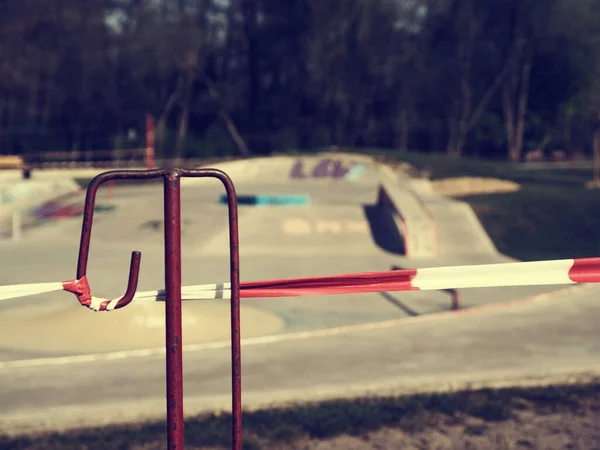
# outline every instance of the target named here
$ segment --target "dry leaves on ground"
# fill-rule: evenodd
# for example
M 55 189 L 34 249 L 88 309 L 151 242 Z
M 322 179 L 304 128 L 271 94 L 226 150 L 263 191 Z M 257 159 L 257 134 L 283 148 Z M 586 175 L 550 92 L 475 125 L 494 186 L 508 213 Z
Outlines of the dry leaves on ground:
M 433 188 L 438 193 L 445 196 L 456 197 L 471 195 L 514 192 L 522 189 L 519 184 L 512 181 L 492 178 L 474 177 L 460 177 L 456 178 L 449 178 L 432 181 Z

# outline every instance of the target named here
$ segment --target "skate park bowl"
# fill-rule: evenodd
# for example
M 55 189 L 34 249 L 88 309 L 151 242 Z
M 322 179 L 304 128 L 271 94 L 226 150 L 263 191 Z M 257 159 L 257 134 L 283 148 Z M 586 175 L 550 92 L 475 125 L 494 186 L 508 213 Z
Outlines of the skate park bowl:
M 406 254 L 401 214 L 408 215 L 398 199 L 406 198 L 408 194 L 397 195 L 392 182 L 381 183 L 378 168 L 361 158 L 358 166 L 352 155 L 338 155 L 336 160 L 331 157 L 285 158 L 232 162 L 231 176 L 239 193 L 239 232 L 242 281 L 391 270 L 392 266 L 436 265 L 435 260 L 412 259 Z M 20 352 L 37 355 L 129 350 L 160 346 L 163 338 L 164 303 L 133 304 L 122 310 L 99 314 L 75 307 L 70 293 L 60 292 L 40 297 L 0 303 L 0 317 L 7 325 L 0 332 L 4 358 L 12 358 Z M 163 281 L 163 210 L 160 185 L 147 183 L 118 186 L 111 208 L 97 212 L 92 237 L 90 279 L 93 292 L 108 299 L 122 291 L 128 257 L 133 245 L 143 253 L 139 290 L 161 289 Z M 271 334 L 312 330 L 448 311 L 452 297 L 446 292 L 412 292 L 408 293 L 375 293 L 340 296 L 318 296 L 298 298 L 265 298 L 245 299 L 242 304 L 242 335 L 247 338 Z M 217 180 L 184 179 L 182 183 L 182 244 L 184 285 L 229 281 L 229 237 L 226 200 L 222 187 Z M 69 278 L 76 260 L 81 217 L 63 219 L 52 227 L 31 230 L 19 245 L 20 264 L 5 263 L 1 276 L 3 284 L 13 284 L 23 277 L 22 266 L 46 279 L 53 274 L 60 280 Z M 225 341 L 229 338 L 229 303 L 222 301 L 184 302 L 184 335 L 186 344 Z M 467 304 L 476 300 L 478 292 L 463 295 Z M 361 167 L 349 180 L 346 176 L 354 167 Z M 222 167 L 228 173 L 228 164 Z
M 292 173 L 297 160 L 285 158 L 278 162 L 269 159 L 267 166 L 254 169 L 255 161 L 234 162 L 231 173 L 238 192 L 242 280 L 266 279 L 388 269 L 393 261 L 389 257 L 400 253 L 403 244 L 395 223 L 385 223 L 377 205 L 378 181 L 373 170 L 362 164 L 360 176 L 355 172 L 351 180 L 336 176 L 297 180 Z M 0 318 L 10 326 L 2 327 L 0 338 L 6 355 L 21 352 L 34 355 L 113 351 L 160 347 L 164 334 L 164 303 L 132 304 L 126 308 L 106 314 L 96 314 L 76 306 L 69 293 L 60 292 L 47 295 L 44 299 L 34 298 L 0 304 Z M 111 207 L 96 212 L 91 249 L 91 286 L 102 296 L 116 295 L 122 288 L 125 255 L 133 245 L 143 253 L 139 290 L 161 288 L 163 221 L 159 185 L 131 183 L 117 187 Z M 405 313 L 376 293 L 345 297 L 319 297 L 299 299 L 247 299 L 242 304 L 242 334 L 249 337 L 383 319 Z M 205 282 L 228 281 L 228 240 L 226 196 L 217 180 L 182 180 L 182 241 L 184 274 L 196 285 L 199 272 Z M 61 268 L 61 279 L 67 279 L 72 272 L 81 225 L 81 216 L 62 220 L 52 226 L 28 232 L 20 245 L 19 253 L 32 255 L 24 264 L 38 266 L 38 274 L 47 273 L 49 260 L 54 272 Z M 184 302 L 184 340 L 188 344 L 227 340 L 229 336 L 229 305 L 227 301 Z M 19 270 L 13 266 L 3 271 L 4 283 L 14 282 Z M 441 310 L 448 308 L 447 296 L 440 295 L 430 308 Z M 309 174 L 310 164 L 319 165 L 318 157 L 301 160 Z M 275 180 L 264 181 L 266 173 L 274 173 Z M 40 257 L 40 248 L 48 249 L 48 257 Z M 85 341 L 77 337 L 86 334 Z
M 400 379 L 406 386 L 426 380 L 437 382 L 439 364 L 444 363 L 450 375 L 472 368 L 492 353 L 506 354 L 501 338 L 492 340 L 499 346 L 469 359 L 469 350 L 482 342 L 477 334 L 488 329 L 484 321 L 465 320 L 464 334 L 458 326 L 466 315 L 456 314 L 441 327 L 420 319 L 451 315 L 451 296 L 443 290 L 277 298 L 243 298 L 241 308 L 245 405 L 273 400 L 298 401 L 320 388 L 334 396 L 351 386 L 387 386 Z M 55 293 L 0 302 L 0 398 L 0 422 L 14 418 L 37 424 L 62 420 L 59 412 L 70 411 L 73 422 L 102 423 L 119 420 L 123 411 L 137 419 L 149 414 L 164 415 L 164 371 L 165 303 L 132 303 L 121 310 L 97 313 L 80 306 L 71 293 Z M 382 196 L 380 174 L 377 165 L 355 155 L 329 155 L 313 157 L 287 157 L 235 162 L 219 165 L 231 178 L 240 197 L 302 196 L 303 200 L 292 204 L 239 202 L 240 277 L 242 282 L 390 270 L 394 266 L 409 268 L 459 264 L 463 261 L 445 253 L 445 259 L 414 257 L 405 253 L 401 214 L 408 215 L 404 204 L 389 205 L 410 194 L 395 195 L 393 182 L 385 184 L 386 196 Z M 124 293 L 131 250 L 142 251 L 139 291 L 164 289 L 164 218 L 162 185 L 134 183 L 117 186 L 110 207 L 95 214 L 88 269 L 91 291 L 97 297 L 114 298 Z M 186 414 L 211 405 L 230 405 L 230 307 L 227 299 L 183 302 L 183 332 Z M 223 187 L 216 179 L 190 180 L 182 180 L 182 277 L 184 286 L 230 281 L 229 238 L 227 207 L 222 201 Z M 81 216 L 27 231 L 20 243 L 0 242 L 3 255 L 0 282 L 4 285 L 63 281 L 73 278 L 79 247 Z M 519 287 L 496 289 L 472 289 L 461 292 L 461 305 L 465 309 L 527 297 L 557 289 L 544 287 Z M 498 262 L 500 255 L 485 254 L 480 262 Z M 430 354 L 427 345 L 449 346 Z M 349 328 L 363 331 L 343 335 Z M 424 206 L 413 198 L 410 205 Z M 391 321 L 397 325 L 378 328 Z M 454 350 L 462 352 L 458 362 Z
M 404 237 L 398 197 L 391 182 L 381 183 L 378 170 L 361 159 L 360 174 L 345 178 L 356 165 L 351 156 L 338 156 L 339 160 L 328 158 L 274 158 L 266 161 L 233 161 L 231 175 L 239 195 L 239 232 L 242 281 L 389 270 L 393 265 L 412 267 L 410 257 L 405 254 Z M 75 306 L 68 293 L 54 293 L 43 299 L 28 299 L 0 304 L 0 317 L 9 325 L 0 330 L 0 339 L 7 354 L 22 351 L 38 355 L 128 350 L 160 346 L 163 338 L 164 304 L 131 304 L 122 310 L 99 315 Z M 163 278 L 163 208 L 158 184 L 132 184 L 118 187 L 111 208 L 97 212 L 92 238 L 91 285 L 102 297 L 121 292 L 127 256 L 132 245 L 143 253 L 139 290 L 160 289 Z M 300 299 L 257 298 L 244 300 L 242 304 L 242 334 L 248 337 L 348 325 L 448 311 L 451 299 L 447 292 L 413 292 L 304 297 Z M 182 183 L 182 241 L 184 284 L 210 283 L 228 281 L 229 238 L 226 199 L 219 181 L 186 179 Z M 30 231 L 19 247 L 24 265 L 33 266 L 40 275 L 48 271 L 48 260 L 53 272 L 61 268 L 59 279 L 69 278 L 76 256 L 81 217 L 61 220 L 52 227 Z M 187 344 L 227 340 L 229 336 L 229 303 L 222 301 L 184 302 L 184 337 Z M 7 264 L 3 271 L 4 285 L 22 276 L 17 266 Z M 87 337 L 84 341 L 78 338 L 84 331 Z
M 165 335 L 165 306 L 163 302 L 149 303 L 134 303 L 125 308 L 113 311 L 109 314 L 96 314 L 69 301 L 67 295 L 63 295 L 62 302 L 52 302 L 43 306 L 15 307 L 0 312 L 3 323 L 0 332 L 0 341 L 3 347 L 15 351 L 35 354 L 46 353 L 60 355 L 91 353 L 99 353 L 118 350 L 130 350 L 150 348 L 159 348 L 164 345 Z M 199 302 L 185 302 L 182 308 L 182 330 L 185 344 L 225 341 L 230 338 L 230 330 L 226 325 L 230 319 L 228 303 L 216 301 Z M 241 326 L 244 330 L 244 336 L 248 338 L 279 332 L 283 325 L 283 320 L 275 315 L 249 306 L 244 306 L 241 311 Z

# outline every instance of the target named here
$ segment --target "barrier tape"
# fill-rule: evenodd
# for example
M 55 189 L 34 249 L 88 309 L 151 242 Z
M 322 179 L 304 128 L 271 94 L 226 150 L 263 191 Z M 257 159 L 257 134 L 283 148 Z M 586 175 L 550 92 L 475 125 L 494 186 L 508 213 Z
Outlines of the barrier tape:
M 366 293 L 403 291 L 501 287 L 516 286 L 557 285 L 600 282 L 600 258 L 577 259 L 440 267 L 338 275 L 245 282 L 240 284 L 240 298 L 253 298 L 332 295 Z M 0 301 L 55 291 L 66 290 L 75 294 L 82 305 L 96 311 L 113 310 L 119 299 L 109 300 L 92 296 L 86 278 L 79 280 L 72 280 L 61 283 L 47 283 L 0 286 Z M 182 300 L 202 300 L 229 299 L 231 295 L 230 283 L 221 283 L 182 287 Z M 165 290 L 136 292 L 134 301 L 165 301 Z

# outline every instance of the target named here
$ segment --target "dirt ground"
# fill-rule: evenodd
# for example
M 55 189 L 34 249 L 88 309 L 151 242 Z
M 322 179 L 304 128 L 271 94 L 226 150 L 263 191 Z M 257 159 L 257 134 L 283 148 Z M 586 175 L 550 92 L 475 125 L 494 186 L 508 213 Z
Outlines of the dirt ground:
M 289 449 L 304 450 L 468 450 L 585 450 L 600 449 L 600 405 L 591 405 L 588 410 L 569 413 L 555 413 L 539 414 L 526 410 L 517 413 L 510 420 L 491 422 L 471 417 L 424 416 L 421 424 L 415 417 L 414 429 L 388 427 L 357 436 L 343 434 L 330 439 L 299 438 L 287 442 L 251 441 L 246 443 L 243 449 L 254 450 L 285 450 Z M 136 450 L 158 450 L 162 444 L 146 445 L 130 447 Z M 222 450 L 230 447 L 199 447 L 186 445 L 186 448 L 200 450 Z
M 512 181 L 492 178 L 472 177 L 458 177 L 456 178 L 449 178 L 432 181 L 433 188 L 438 193 L 445 196 L 454 197 L 458 197 L 470 195 L 514 192 L 520 190 L 522 186 Z
M 600 448 L 600 411 L 598 409 L 582 414 L 552 414 L 545 416 L 538 416 L 530 412 L 523 412 L 510 420 L 491 424 L 482 420 L 467 418 L 464 424 L 452 424 L 451 420 L 440 426 L 419 431 L 411 432 L 395 428 L 386 428 L 358 437 L 344 435 L 328 440 L 306 440 L 264 447 L 276 450 L 290 449 L 307 450 L 368 450 L 381 449 L 426 450 L 470 450 L 479 449 L 486 450 L 496 449 L 500 450 L 525 449 L 548 450 L 552 449 L 587 450 Z
M 586 183 L 586 188 L 591 189 L 596 189 L 600 188 L 600 180 L 593 180 Z
M 522 388 L 488 389 L 391 397 L 369 397 L 301 404 L 295 406 L 244 412 L 243 418 L 244 450 L 372 450 L 376 449 L 433 450 L 532 450 L 600 450 L 600 379 L 590 383 Z M 147 424 L 133 424 L 101 428 L 65 431 L 61 433 L 44 433 L 17 437 L 0 434 L 0 450 L 56 450 L 61 449 L 112 450 L 157 450 L 166 448 L 166 424 L 161 421 Z M 185 430 L 185 450 L 218 450 L 231 448 L 231 415 L 216 412 L 186 419 Z

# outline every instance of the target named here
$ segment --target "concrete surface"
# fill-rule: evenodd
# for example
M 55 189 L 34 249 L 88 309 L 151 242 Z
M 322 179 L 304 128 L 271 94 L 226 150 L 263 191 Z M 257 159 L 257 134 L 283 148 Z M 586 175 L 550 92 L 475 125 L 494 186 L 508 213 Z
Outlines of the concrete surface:
M 383 293 L 345 296 L 242 300 L 247 318 L 242 332 L 245 342 L 243 353 L 244 407 L 255 407 L 269 403 L 342 396 L 368 392 L 414 391 L 475 383 L 504 382 L 598 372 L 600 357 L 596 324 L 600 314 L 595 306 L 598 287 L 563 290 L 556 287 L 524 287 L 462 290 L 461 303 L 468 312 L 448 313 L 451 298 L 444 292 Z M 0 351 L 0 428 L 10 430 L 95 424 L 164 416 L 164 350 L 161 346 L 157 308 L 145 314 L 131 306 L 131 312 L 98 314 L 79 308 L 73 295 L 61 292 L 0 303 L 0 321 L 10 324 Z M 391 265 L 418 267 L 496 262 L 507 259 L 488 245 L 472 245 L 473 240 L 486 240 L 464 232 L 465 214 L 443 215 L 444 208 L 434 209 L 439 199 L 426 199 L 441 222 L 440 257 L 434 260 L 406 258 L 378 215 L 375 205 L 378 184 L 375 167 L 370 167 L 357 179 L 289 179 L 289 171 L 295 161 L 285 160 L 276 176 L 265 180 L 262 168 L 254 169 L 254 175 L 245 180 L 243 165 L 235 182 L 238 194 L 310 194 L 311 206 L 240 207 L 241 281 L 391 269 Z M 139 290 L 163 287 L 162 199 L 160 186 L 134 185 L 117 189 L 112 201 L 101 191 L 100 203 L 114 203 L 116 210 L 98 214 L 93 230 L 89 269 L 90 284 L 96 296 L 115 297 L 124 291 L 131 250 L 143 251 Z M 184 333 L 185 414 L 213 408 L 228 408 L 230 377 L 226 303 L 210 302 L 185 305 L 189 328 Z M 217 201 L 223 189 L 216 180 L 184 180 L 182 189 L 183 213 L 183 285 L 226 281 L 228 276 L 226 208 Z M 28 231 L 21 243 L 0 242 L 3 263 L 0 284 L 60 281 L 74 276 L 81 221 L 77 217 Z M 124 326 L 131 327 L 133 334 L 120 338 Z M 269 171 L 278 169 L 276 161 L 270 161 Z
M 90 314 L 89 310 L 65 302 L 42 305 L 34 305 L 10 309 L 2 312 L 1 317 L 6 323 L 0 331 L 0 341 L 3 347 L 15 352 L 38 352 L 43 349 L 62 354 L 104 352 L 116 349 L 127 350 L 152 347 L 159 347 L 164 344 L 165 334 L 165 318 L 164 303 L 137 303 L 109 314 Z M 225 326 L 230 320 L 229 306 L 223 302 L 208 301 L 204 302 L 186 302 L 182 309 L 182 318 L 183 333 L 187 342 L 192 343 L 223 341 L 230 338 L 230 329 Z M 243 337 L 248 338 L 280 332 L 284 321 L 278 316 L 244 304 L 241 312 L 241 325 L 244 331 Z
M 438 243 L 436 223 L 429 210 L 423 203 L 420 198 L 412 189 L 408 178 L 394 171 L 383 164 L 379 169 L 379 176 L 381 183 L 380 201 L 384 203 L 390 211 L 393 219 L 402 231 L 405 243 L 405 252 L 409 257 L 432 259 L 438 256 Z
M 571 292 L 567 301 L 560 297 L 539 300 L 500 310 L 460 316 L 434 317 L 430 320 L 398 321 L 390 326 L 285 340 L 250 343 L 243 348 L 243 403 L 247 409 L 277 403 L 337 397 L 374 392 L 389 393 L 448 389 L 480 384 L 538 382 L 597 374 L 600 368 L 597 324 L 600 316 L 596 303 L 598 288 L 587 291 Z M 0 424 L 4 429 L 37 428 L 112 423 L 127 419 L 150 419 L 164 416 L 164 355 L 158 352 L 152 355 L 117 355 L 104 359 L 33 365 L 0 370 Z M 185 406 L 187 415 L 210 409 L 227 409 L 230 401 L 230 354 L 227 346 L 214 349 L 207 347 L 184 353 Z
M 449 257 L 456 257 L 467 258 L 471 255 L 488 255 L 491 262 L 506 262 L 513 261 L 513 259 L 501 254 L 496 248 L 478 219 L 471 207 L 468 203 L 439 195 L 433 189 L 431 182 L 427 179 L 407 180 L 409 187 L 421 200 L 423 207 L 427 209 L 435 222 L 438 252 L 438 257 L 442 258 Z

